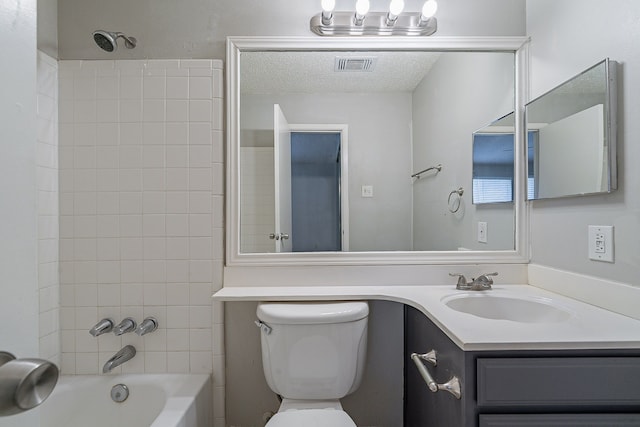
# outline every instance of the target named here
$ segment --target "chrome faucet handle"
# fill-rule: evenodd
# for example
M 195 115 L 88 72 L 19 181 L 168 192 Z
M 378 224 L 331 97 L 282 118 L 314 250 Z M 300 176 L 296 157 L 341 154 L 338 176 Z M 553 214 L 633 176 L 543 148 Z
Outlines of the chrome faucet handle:
M 449 273 L 449 276 L 456 277 L 458 277 L 457 286 L 456 284 L 456 289 L 468 289 L 468 283 L 466 278 L 463 274 L 459 273 Z
M 89 332 L 92 336 L 96 337 L 105 333 L 107 333 L 113 330 L 114 324 L 113 320 L 109 318 L 103 318 L 90 329 Z
M 490 273 L 483 274 L 472 280 L 472 286 L 478 290 L 490 289 L 493 284 L 493 280 L 490 276 L 496 276 L 499 274 L 496 272 Z
M 158 322 L 156 318 L 152 317 L 147 317 L 141 322 L 135 331 L 137 335 L 141 336 L 154 331 L 158 328 Z
M 126 317 L 128 318 L 123 319 L 119 324 L 115 326 L 113 331 L 116 336 L 119 336 L 124 334 L 125 333 L 131 332 L 135 330 L 137 325 L 135 321 L 135 320 L 130 317 Z

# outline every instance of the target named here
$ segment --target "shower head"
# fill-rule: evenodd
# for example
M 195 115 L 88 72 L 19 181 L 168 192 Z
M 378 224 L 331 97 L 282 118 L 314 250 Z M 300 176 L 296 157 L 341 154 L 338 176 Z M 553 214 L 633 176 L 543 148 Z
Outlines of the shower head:
M 127 49 L 131 49 L 135 48 L 137 42 L 134 37 L 129 37 L 120 32 L 111 32 L 102 30 L 98 30 L 93 32 L 93 36 L 94 40 L 99 47 L 104 50 L 108 52 L 114 52 L 117 48 L 117 38 L 123 38 L 125 42 L 125 46 Z

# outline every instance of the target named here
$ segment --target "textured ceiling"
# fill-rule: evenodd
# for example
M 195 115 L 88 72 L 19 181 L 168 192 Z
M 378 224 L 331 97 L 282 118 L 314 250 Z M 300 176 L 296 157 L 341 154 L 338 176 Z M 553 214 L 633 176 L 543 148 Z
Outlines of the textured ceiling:
M 246 94 L 295 93 L 321 93 L 348 92 L 354 93 L 369 92 L 412 92 L 439 57 L 441 53 L 427 52 L 243 52 L 241 56 L 241 93 Z M 377 57 L 377 62 L 372 72 L 334 72 L 335 59 L 337 57 Z

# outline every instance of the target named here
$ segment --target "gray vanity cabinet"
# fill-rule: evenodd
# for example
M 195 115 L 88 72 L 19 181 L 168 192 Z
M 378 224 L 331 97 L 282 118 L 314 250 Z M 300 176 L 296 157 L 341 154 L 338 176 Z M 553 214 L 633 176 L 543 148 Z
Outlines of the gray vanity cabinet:
M 405 427 L 532 427 L 552 426 L 565 427 L 598 427 L 631 426 L 640 427 L 640 350 L 477 351 L 469 352 L 462 351 L 434 324 L 420 312 L 410 307 L 405 308 Z M 455 375 L 460 379 L 462 393 L 461 400 L 445 391 L 430 392 L 410 357 L 411 353 L 425 353 L 433 349 L 437 351 L 437 365 L 428 367 L 437 384 L 445 382 Z

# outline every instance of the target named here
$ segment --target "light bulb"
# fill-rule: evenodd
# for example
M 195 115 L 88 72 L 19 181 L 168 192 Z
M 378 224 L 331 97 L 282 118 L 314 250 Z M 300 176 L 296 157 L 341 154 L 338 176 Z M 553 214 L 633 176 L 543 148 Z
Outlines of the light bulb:
M 438 6 L 436 0 L 427 0 L 424 4 L 421 13 L 421 20 L 426 20 L 434 16 L 437 10 Z
M 323 11 L 325 12 L 329 12 L 329 13 L 333 11 L 335 7 L 335 0 L 321 0 L 321 6 Z
M 368 13 L 370 5 L 368 0 L 357 0 L 356 5 L 356 14 L 362 16 L 366 15 Z
M 397 16 L 401 14 L 404 8 L 404 0 L 391 0 L 391 2 L 389 8 L 389 13 L 392 15 L 397 17 Z
M 325 25 L 331 25 L 333 20 L 333 16 L 332 12 L 335 6 L 335 0 L 321 0 L 321 6 L 323 10 L 322 13 L 322 24 Z

